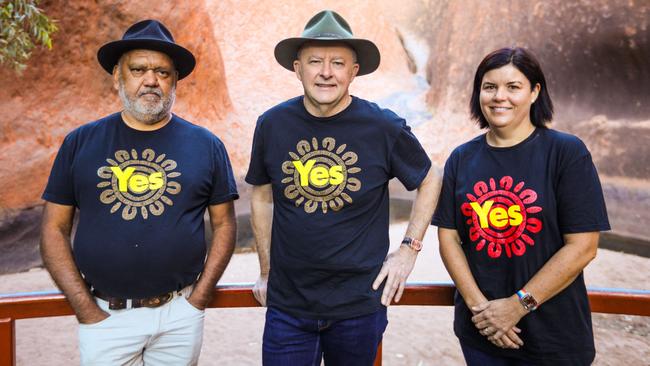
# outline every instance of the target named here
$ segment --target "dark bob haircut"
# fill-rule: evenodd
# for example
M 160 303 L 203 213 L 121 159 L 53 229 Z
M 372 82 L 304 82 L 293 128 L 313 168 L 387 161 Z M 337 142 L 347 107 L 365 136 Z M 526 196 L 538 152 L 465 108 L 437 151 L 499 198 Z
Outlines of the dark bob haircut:
M 537 127 L 546 128 L 546 123 L 552 120 L 553 112 L 553 105 L 549 95 L 545 77 L 539 63 L 532 53 L 521 47 L 514 48 L 504 48 L 496 50 L 489 54 L 482 60 L 477 69 L 474 79 L 472 94 L 470 102 L 470 111 L 472 118 L 478 122 L 481 129 L 489 128 L 489 124 L 482 112 L 479 100 L 482 80 L 484 76 L 488 71 L 502 67 L 506 65 L 511 64 L 524 74 L 533 88 L 538 83 L 541 89 L 537 99 L 531 106 L 530 117 L 532 124 Z

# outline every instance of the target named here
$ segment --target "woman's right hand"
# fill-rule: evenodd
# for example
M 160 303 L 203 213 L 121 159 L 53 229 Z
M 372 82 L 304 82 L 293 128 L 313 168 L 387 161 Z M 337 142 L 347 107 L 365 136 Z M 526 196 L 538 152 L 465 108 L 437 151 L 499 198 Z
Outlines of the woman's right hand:
M 515 325 L 498 337 L 494 337 L 495 333 L 497 333 L 497 329 L 491 326 L 485 326 L 483 322 L 479 323 L 475 321 L 475 325 L 479 331 L 480 334 L 487 337 L 490 342 L 496 346 L 501 348 L 516 349 L 520 348 L 524 343 L 518 334 L 522 331 Z M 486 300 L 476 305 L 468 306 L 474 316 L 478 315 L 487 310 L 490 306 L 491 301 Z

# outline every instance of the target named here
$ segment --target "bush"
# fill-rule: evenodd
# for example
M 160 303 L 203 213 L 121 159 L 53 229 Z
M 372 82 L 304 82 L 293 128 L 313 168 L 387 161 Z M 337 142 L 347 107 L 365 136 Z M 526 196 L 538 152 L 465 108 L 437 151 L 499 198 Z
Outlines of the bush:
M 0 0 L 0 65 L 13 69 L 20 74 L 26 67 L 26 63 L 30 57 L 33 49 L 37 46 L 47 47 L 48 49 L 52 49 L 52 34 L 58 30 L 54 21 L 49 19 L 42 10 L 37 7 L 39 0 Z

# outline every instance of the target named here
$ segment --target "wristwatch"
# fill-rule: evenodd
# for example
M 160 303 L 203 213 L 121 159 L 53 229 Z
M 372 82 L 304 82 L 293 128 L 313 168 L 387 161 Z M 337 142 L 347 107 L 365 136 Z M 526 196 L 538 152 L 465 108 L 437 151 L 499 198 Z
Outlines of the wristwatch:
M 420 252 L 422 248 L 422 243 L 420 240 L 408 237 L 405 237 L 401 243 L 401 245 L 405 245 L 417 252 Z
M 531 294 L 527 292 L 522 288 L 521 290 L 517 291 L 517 295 L 521 304 L 527 311 L 531 312 L 537 309 L 538 307 L 538 303 L 535 298 Z

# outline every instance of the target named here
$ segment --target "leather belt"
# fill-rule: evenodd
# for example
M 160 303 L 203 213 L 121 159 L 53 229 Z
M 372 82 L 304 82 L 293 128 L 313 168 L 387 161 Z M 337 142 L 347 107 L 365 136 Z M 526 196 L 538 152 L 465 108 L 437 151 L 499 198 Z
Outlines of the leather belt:
M 138 308 L 142 307 L 155 308 L 163 305 L 169 302 L 174 296 L 174 291 L 163 294 L 146 298 L 138 299 L 128 299 L 113 297 L 107 295 L 93 288 L 92 294 L 97 297 L 109 303 L 109 309 L 114 310 L 120 310 L 128 308 L 128 301 L 130 300 L 131 304 L 130 308 Z

